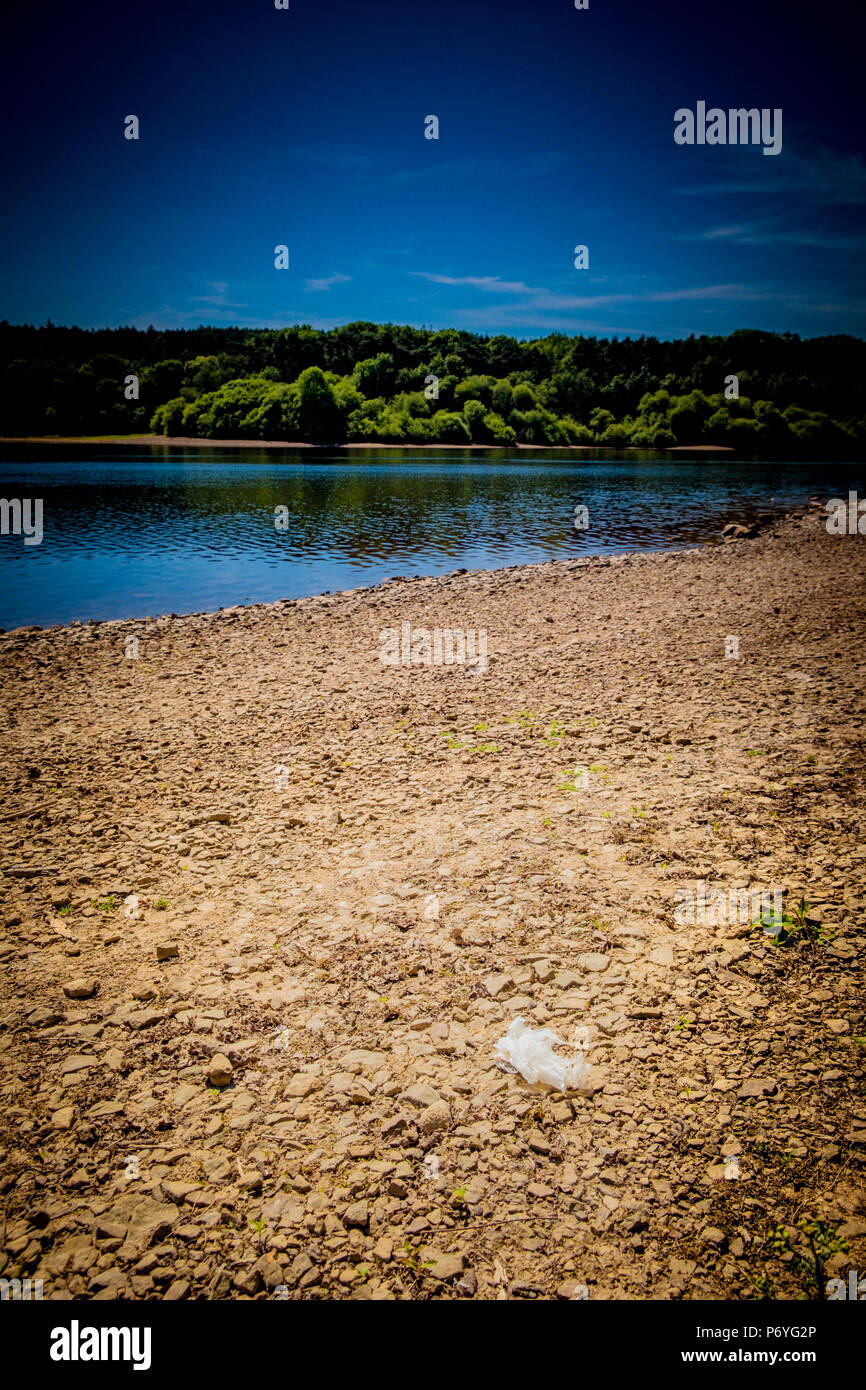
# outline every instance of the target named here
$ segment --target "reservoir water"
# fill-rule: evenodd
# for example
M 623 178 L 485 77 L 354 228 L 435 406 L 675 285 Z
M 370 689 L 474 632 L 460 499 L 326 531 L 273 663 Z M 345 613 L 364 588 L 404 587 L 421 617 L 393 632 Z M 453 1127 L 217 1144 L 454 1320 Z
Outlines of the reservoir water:
M 39 545 L 25 545 L 23 535 L 0 535 L 0 628 L 200 611 L 371 585 L 394 575 L 430 575 L 648 548 L 694 545 L 717 536 L 725 522 L 746 520 L 759 511 L 783 511 L 815 494 L 823 501 L 855 489 L 865 495 L 863 464 L 744 461 L 723 457 L 650 454 L 617 458 L 541 451 L 342 451 L 6 444 L 0 451 L 0 497 L 42 499 L 43 535 Z M 586 507 L 586 529 L 574 528 L 576 507 Z

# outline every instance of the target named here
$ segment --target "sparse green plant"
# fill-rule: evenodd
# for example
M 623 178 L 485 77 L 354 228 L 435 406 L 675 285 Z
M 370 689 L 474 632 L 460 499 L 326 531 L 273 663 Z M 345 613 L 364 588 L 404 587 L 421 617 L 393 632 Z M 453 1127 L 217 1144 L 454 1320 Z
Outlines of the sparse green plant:
M 584 788 L 578 785 L 579 781 L 586 776 L 587 769 L 579 767 L 575 767 L 574 769 L 566 771 L 560 775 L 565 779 L 558 789 L 561 790 L 577 791 Z
M 768 1239 L 768 1243 L 771 1248 L 776 1254 L 781 1255 L 791 1252 L 791 1234 L 788 1228 L 784 1225 L 778 1225 L 769 1234 Z
M 761 1299 L 772 1300 L 776 1300 L 776 1290 L 771 1278 L 765 1270 L 755 1276 L 747 1273 L 747 1277 L 758 1293 Z
M 420 1261 L 420 1246 L 413 1246 L 411 1240 L 407 1237 L 404 1241 L 404 1249 L 403 1262 L 411 1273 L 417 1278 L 421 1276 L 426 1268 L 430 1267 L 434 1264 L 433 1260 Z
M 565 735 L 567 731 L 566 726 L 560 721 L 553 718 L 546 734 L 543 740 L 552 746 L 558 747 L 561 740 Z
M 808 916 L 810 905 L 802 896 L 798 903 L 789 910 L 778 913 L 771 910 L 764 913 L 752 924 L 753 928 L 760 928 L 771 940 L 773 944 L 778 946 L 787 945 L 801 939 L 822 946 L 829 944 L 835 938 L 835 929 L 829 926 L 809 921 Z
M 461 742 L 458 734 L 454 731 L 447 731 L 440 734 L 440 736 L 446 739 L 448 747 L 454 750 L 458 750 L 467 746 L 465 743 Z

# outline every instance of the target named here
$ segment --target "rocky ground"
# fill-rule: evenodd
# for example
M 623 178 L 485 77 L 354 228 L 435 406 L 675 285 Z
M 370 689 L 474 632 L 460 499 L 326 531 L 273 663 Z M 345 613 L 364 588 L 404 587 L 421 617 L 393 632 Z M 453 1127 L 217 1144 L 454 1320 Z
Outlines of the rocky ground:
M 42 1278 L 45 1298 L 813 1298 L 831 1275 L 866 1266 L 863 956 L 866 897 L 863 716 L 866 540 L 828 537 L 820 513 L 806 512 L 748 538 L 693 550 L 389 582 L 373 590 L 197 615 L 0 635 L 3 807 L 0 1068 L 0 1277 Z M 567 1056 L 584 1028 L 592 1080 L 567 1097 L 497 1068 L 494 1046 L 516 1016 L 559 1033 Z M 748 923 L 680 924 L 676 889 L 723 888 L 782 886 L 811 905 L 778 943 Z M 378 633 L 403 624 L 488 631 L 489 668 L 382 666 Z

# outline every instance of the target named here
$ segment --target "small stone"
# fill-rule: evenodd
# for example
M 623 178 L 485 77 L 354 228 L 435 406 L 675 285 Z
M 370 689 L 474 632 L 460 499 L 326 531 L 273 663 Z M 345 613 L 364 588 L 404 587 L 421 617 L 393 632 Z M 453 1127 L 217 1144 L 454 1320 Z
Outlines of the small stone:
M 369 1220 L 369 1208 L 366 1200 L 360 1200 L 349 1207 L 343 1215 L 343 1221 L 346 1226 L 359 1228 L 363 1229 L 367 1227 Z
M 447 1254 L 430 1247 L 425 1247 L 421 1252 L 420 1259 L 425 1268 L 425 1272 L 435 1279 L 444 1282 L 449 1282 L 458 1278 L 462 1275 L 466 1267 L 466 1257 L 461 1253 L 455 1253 Z
M 75 1116 L 75 1107 L 71 1106 L 65 1106 L 53 1112 L 50 1123 L 53 1129 L 60 1131 L 64 1131 L 68 1130 L 72 1127 Z
M 185 1279 L 178 1279 L 171 1284 L 163 1296 L 165 1301 L 177 1301 L 186 1298 L 189 1294 L 191 1285 Z
M 288 1273 L 287 1282 L 294 1284 L 314 1270 L 315 1266 L 313 1261 L 307 1253 L 302 1251 L 293 1260 Z
M 447 1130 L 450 1124 L 450 1109 L 444 1101 L 438 1101 L 423 1110 L 417 1121 L 418 1130 L 422 1134 L 427 1135 Z
M 285 1282 L 282 1268 L 272 1257 L 265 1255 L 260 1258 L 253 1267 L 252 1274 L 259 1275 L 267 1290 L 273 1290 Z
M 581 984 L 581 977 L 570 970 L 563 970 L 556 975 L 553 981 L 555 987 L 565 990 L 569 990 Z
M 144 1009 L 128 1014 L 126 1017 L 127 1026 L 133 1031 L 138 1031 L 152 1026 L 156 1023 L 162 1020 L 163 1016 L 159 1010 L 149 1009 Z
M 181 1108 L 199 1095 L 199 1088 L 189 1083 L 184 1083 L 172 1094 L 171 1102 L 176 1108 Z
M 486 977 L 483 981 L 484 986 L 487 991 L 494 999 L 513 987 L 513 981 L 510 975 L 506 974 L 494 974 Z
M 527 1136 L 527 1141 L 530 1149 L 533 1151 L 543 1155 L 549 1155 L 551 1151 L 551 1145 L 539 1130 L 531 1130 Z
M 83 1071 L 93 1066 L 97 1065 L 97 1057 L 84 1054 L 73 1054 L 68 1057 L 61 1063 L 60 1070 L 61 1075 L 71 1074 L 79 1071 Z
M 724 1250 L 727 1245 L 727 1237 L 725 1233 L 718 1228 L 710 1227 L 705 1227 L 701 1234 L 701 1239 L 705 1245 L 709 1245 L 719 1250 Z
M 209 1297 L 215 1300 L 222 1300 L 227 1298 L 230 1292 L 232 1285 L 230 1277 L 225 1269 L 218 1269 L 213 1279 L 209 1288 Z
M 577 957 L 577 965 L 584 970 L 591 972 L 602 972 L 608 968 L 610 962 L 608 956 L 595 952 L 588 952 Z
M 156 949 L 157 961 L 164 961 L 175 958 L 179 956 L 179 948 L 176 943 L 168 942 L 164 942 L 157 945 Z
M 567 1280 L 558 1285 L 555 1292 L 558 1299 L 565 1300 L 574 1300 L 585 1287 L 585 1286 L 574 1280 Z
M 442 1103 L 442 1099 L 439 1095 L 431 1086 L 422 1083 L 413 1086 L 403 1093 L 401 1099 L 419 1108 L 428 1108 L 438 1103 Z
M 231 1062 L 225 1055 L 218 1053 L 211 1058 L 207 1071 L 207 1081 L 210 1086 L 220 1088 L 230 1085 L 233 1078 L 233 1070 Z
M 772 1096 L 776 1093 L 777 1087 L 775 1081 L 768 1078 L 752 1078 L 744 1083 L 737 1092 L 738 1098 L 756 1098 Z
M 89 1281 L 89 1289 L 93 1291 L 99 1291 L 107 1298 L 111 1300 L 118 1299 L 125 1284 L 126 1278 L 123 1270 L 117 1267 L 113 1267 L 98 1274 Z
M 283 1092 L 290 1097 L 304 1099 L 321 1083 L 316 1076 L 308 1073 L 298 1073 L 287 1080 Z
M 239 1271 L 235 1276 L 233 1281 L 234 1287 L 241 1292 L 252 1296 L 258 1291 L 263 1282 L 260 1270 L 254 1267 L 248 1270 Z
M 40 1028 L 52 1026 L 63 1021 L 64 1015 L 57 1010 L 43 1007 L 39 1007 L 28 1015 L 27 1021 L 31 1026 Z
M 91 998 L 97 992 L 98 986 L 96 982 L 80 976 L 63 985 L 64 994 L 69 998 L 81 1000 Z
M 160 1185 L 162 1191 L 166 1198 L 173 1202 L 182 1202 L 189 1193 L 198 1190 L 201 1186 L 199 1182 L 169 1181 L 163 1180 Z

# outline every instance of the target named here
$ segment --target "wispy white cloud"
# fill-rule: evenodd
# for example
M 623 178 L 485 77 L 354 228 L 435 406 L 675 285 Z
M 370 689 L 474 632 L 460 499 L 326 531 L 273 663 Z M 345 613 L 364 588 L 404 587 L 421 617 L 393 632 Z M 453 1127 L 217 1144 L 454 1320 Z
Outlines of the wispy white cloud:
M 221 281 L 206 282 L 210 293 L 193 296 L 189 296 L 187 302 L 191 304 L 200 304 L 209 306 L 213 308 L 226 310 L 241 309 L 248 307 L 243 302 L 231 302 L 227 297 L 229 286 L 227 282 Z
M 841 235 L 833 232 L 820 230 L 797 230 L 775 226 L 765 223 L 755 223 L 711 228 L 701 232 L 679 234 L 676 240 L 695 241 L 711 241 L 724 240 L 737 245 L 771 246 L 784 244 L 831 250 L 860 252 L 866 249 L 866 239 L 862 236 Z
M 578 296 L 560 293 L 543 287 L 531 286 L 521 281 L 506 281 L 494 276 L 468 276 L 458 277 L 428 272 L 410 272 L 432 283 L 454 287 L 466 287 L 484 292 L 513 295 L 521 299 L 523 309 L 553 310 L 565 311 L 604 308 L 615 305 L 685 301 L 693 300 L 754 301 L 778 298 L 776 294 L 760 290 L 741 283 L 730 283 L 665 290 L 646 290 Z
M 468 286 L 490 292 L 522 294 L 542 294 L 548 292 L 543 289 L 529 286 L 520 281 L 503 281 L 495 276 L 471 276 L 457 277 L 428 272 L 409 272 L 417 277 L 425 279 L 432 283 L 454 286 Z
M 626 323 L 613 323 L 582 316 L 578 318 L 547 313 L 519 304 L 502 303 L 469 309 L 449 310 L 447 317 L 447 323 L 482 332 L 502 330 L 521 337 L 527 329 L 533 329 L 558 332 L 577 332 L 585 334 L 612 334 L 638 336 L 648 330 Z
M 866 163 L 860 153 L 842 154 L 825 149 L 802 155 L 786 152 L 784 165 L 772 161 L 762 161 L 746 176 L 739 174 L 710 182 L 677 188 L 674 192 L 688 196 L 724 196 L 740 194 L 753 196 L 795 194 L 802 203 L 818 205 L 857 205 L 866 203 Z
M 336 271 L 329 276 L 320 278 L 307 279 L 305 288 L 309 292 L 326 291 L 331 289 L 335 285 L 349 282 L 352 277 Z

